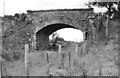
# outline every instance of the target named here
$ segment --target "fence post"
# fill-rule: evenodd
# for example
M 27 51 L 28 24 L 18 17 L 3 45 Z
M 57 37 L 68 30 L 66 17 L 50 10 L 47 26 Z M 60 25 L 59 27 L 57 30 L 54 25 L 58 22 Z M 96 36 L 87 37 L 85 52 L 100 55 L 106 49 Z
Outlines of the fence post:
M 75 52 L 77 55 L 78 47 L 78 43 L 76 43 L 76 48 Z
M 2 68 L 2 64 L 3 60 L 2 55 L 3 54 L 2 51 L 2 21 L 3 23 L 2 18 L 0 18 L 0 65 L 1 63 L 0 70 L 1 68 L 0 72 L 1 70 L 0 74 L 0 78 L 1 78 L 2 74 L 2 70 L 1 72 Z
M 32 41 L 32 50 L 36 50 L 36 35 L 34 33 Z
M 61 55 L 61 44 L 59 44 L 59 52 Z
M 71 53 L 69 51 L 69 66 L 71 66 Z
M 49 53 L 48 52 L 46 53 L 47 57 L 47 63 L 50 64 L 49 59 Z
M 83 56 L 87 55 L 86 54 L 86 39 L 84 42 L 84 49 Z
M 2 62 L 0 60 L 0 70 L 1 68 L 0 74 L 0 78 L 2 78 Z
M 28 63 L 28 57 L 29 49 L 29 45 L 27 44 L 25 44 L 25 71 L 27 75 L 28 76 L 29 76 Z
M 62 66 L 62 59 L 61 48 L 61 44 L 58 44 L 59 50 L 59 62 L 61 68 Z

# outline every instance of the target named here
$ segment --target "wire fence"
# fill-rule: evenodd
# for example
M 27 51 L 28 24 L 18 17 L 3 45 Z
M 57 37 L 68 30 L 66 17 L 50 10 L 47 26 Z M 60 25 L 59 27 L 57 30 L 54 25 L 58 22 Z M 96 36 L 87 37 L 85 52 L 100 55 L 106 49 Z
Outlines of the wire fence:
M 16 53 L 17 55 L 17 52 L 19 56 L 19 53 L 23 55 L 24 57 L 24 64 L 25 68 L 26 76 L 29 76 L 29 64 L 28 66 L 29 61 L 28 56 L 29 58 L 30 49 L 29 44 L 25 44 L 24 48 L 25 46 L 24 50 L 20 50 L 12 52 L 13 51 L 7 51 L 4 53 L 2 54 L 15 54 Z M 64 64 L 65 52 L 62 51 L 62 44 L 59 44 L 58 48 L 58 52 L 59 56 L 58 55 L 59 59 L 58 57 L 59 61 L 59 66 L 60 68 L 64 68 Z M 49 65 L 50 66 L 51 66 L 50 61 L 50 57 L 49 57 L 51 53 L 52 55 L 57 52 L 45 51 L 44 53 L 47 58 L 46 57 L 47 62 Z M 68 63 L 69 65 L 68 64 L 69 67 L 73 65 L 71 61 L 72 61 L 73 56 L 69 50 L 68 56 L 69 54 L 68 59 Z M 75 43 L 75 49 L 74 53 L 75 57 L 74 55 L 75 58 L 77 54 L 78 56 L 78 47 L 79 47 L 78 43 Z M 4 63 L 3 61 L 1 66 L 4 66 L 2 69 L 4 72 L 5 74 L 6 70 L 6 69 Z M 86 51 L 85 48 L 86 43 L 84 43 L 84 47 L 81 48 L 84 49 L 83 51 L 84 53 L 82 54 L 85 54 L 85 51 Z

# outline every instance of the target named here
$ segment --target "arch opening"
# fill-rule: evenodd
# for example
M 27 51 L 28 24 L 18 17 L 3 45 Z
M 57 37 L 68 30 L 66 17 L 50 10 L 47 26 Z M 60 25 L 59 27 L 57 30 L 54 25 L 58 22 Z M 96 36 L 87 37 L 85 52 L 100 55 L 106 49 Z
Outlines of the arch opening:
M 49 37 L 50 35 L 58 30 L 65 28 L 70 28 L 77 29 L 79 28 L 76 28 L 73 26 L 66 24 L 56 23 L 58 24 L 52 24 L 45 27 L 40 30 L 36 33 L 36 43 L 37 41 L 36 45 L 36 49 L 39 50 L 45 50 L 49 49 Z

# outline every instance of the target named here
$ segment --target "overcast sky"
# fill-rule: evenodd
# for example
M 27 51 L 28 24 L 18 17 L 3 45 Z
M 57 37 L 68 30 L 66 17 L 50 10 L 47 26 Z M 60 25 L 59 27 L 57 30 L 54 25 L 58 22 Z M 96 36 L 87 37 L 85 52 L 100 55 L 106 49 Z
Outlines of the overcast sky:
M 0 0 L 0 16 L 3 16 L 4 14 L 4 9 L 5 11 L 5 15 L 14 15 L 16 13 L 21 13 L 25 12 L 24 13 L 28 10 L 44 10 L 48 9 L 46 10 L 51 9 L 65 9 L 65 8 L 69 9 L 78 8 L 87 8 L 85 5 L 86 2 L 87 4 L 88 0 Z M 82 35 L 80 31 L 75 31 L 70 29 L 64 30 L 64 29 L 58 32 L 63 34 L 61 35 L 60 33 L 60 36 L 65 37 L 66 40 L 73 40 L 73 41 L 77 39 L 78 42 L 80 40 Z M 104 9 L 100 10 L 102 9 L 95 8 L 95 11 L 104 11 Z M 79 37 L 77 36 L 76 38 L 76 35 L 79 35 Z M 5 8 L 4 5 L 4 1 L 5 3 Z M 68 34 L 66 33 L 69 32 Z
M 48 9 L 55 9 L 62 8 L 60 9 L 67 8 L 84 8 L 85 7 L 84 2 L 86 2 L 89 0 L 5 0 L 5 14 L 15 14 L 16 12 L 19 13 L 26 12 L 26 10 L 33 10 Z M 4 7 L 3 8 L 4 4 L 4 0 L 0 0 L 0 8 L 1 6 L 0 10 L 2 10 L 3 11 Z M 3 15 L 3 12 L 2 13 L 0 12 L 1 14 L 0 15 Z
M 79 42 L 83 41 L 83 35 L 82 31 L 78 30 L 79 29 L 67 28 L 63 28 L 65 29 L 61 29 L 56 32 L 60 35 L 58 36 L 64 38 L 64 40 L 68 41 L 72 41 Z M 50 38 L 51 40 L 51 35 Z
M 4 0 L 0 0 L 0 16 L 3 16 L 4 12 L 3 8 L 4 9 L 3 5 L 4 7 L 4 1 L 5 1 L 5 14 L 10 15 L 12 15 L 16 13 L 22 13 L 27 11 L 28 10 L 39 10 L 43 9 L 41 10 L 50 9 L 60 9 L 69 8 L 67 9 L 74 8 L 88 8 L 85 6 L 85 2 L 86 3 L 90 0 Z M 100 10 L 95 8 L 95 10 L 100 11 Z

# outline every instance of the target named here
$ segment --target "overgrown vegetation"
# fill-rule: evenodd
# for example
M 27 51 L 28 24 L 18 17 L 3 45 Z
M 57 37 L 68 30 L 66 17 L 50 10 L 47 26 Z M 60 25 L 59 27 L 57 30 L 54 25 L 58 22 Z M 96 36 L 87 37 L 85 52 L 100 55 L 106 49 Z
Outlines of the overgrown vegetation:
M 26 16 L 28 15 L 23 14 L 19 14 L 19 16 L 15 14 L 15 16 L 7 16 L 3 17 L 3 45 L 4 49 L 8 50 L 12 50 L 17 49 L 18 50 L 19 49 L 23 49 L 24 48 L 24 44 L 28 43 L 29 45 L 31 41 L 30 42 L 31 34 L 34 32 L 31 30 L 32 22 L 33 21 L 27 20 Z
M 28 15 L 24 14 L 15 14 L 15 16 L 7 16 L 3 17 L 3 31 L 4 29 L 3 36 L 3 46 L 4 50 L 12 51 L 15 52 L 17 50 L 24 50 L 24 44 L 27 44 L 25 43 L 30 44 L 31 42 L 31 37 L 32 33 L 33 33 L 31 28 L 32 28 L 33 25 L 31 20 L 27 20 L 29 19 L 25 17 Z M 106 40 L 105 32 L 106 24 L 106 19 L 105 14 L 97 14 L 94 16 L 96 16 L 94 21 L 96 26 L 98 29 L 97 28 L 97 33 L 95 34 L 97 34 L 96 38 L 97 42 L 107 42 L 107 39 L 108 40 L 111 39 L 117 39 L 118 35 L 117 32 L 118 22 L 116 20 L 118 19 L 110 19 L 109 28 L 108 36 Z M 54 35 L 53 34 L 53 39 L 51 41 L 52 43 L 49 48 L 54 50 L 58 50 L 58 45 L 56 45 L 57 43 L 57 41 L 63 41 L 64 43 L 64 39 L 59 37 L 60 36 Z M 110 31 L 115 31 L 113 32 Z
M 118 2 L 107 2 L 106 0 L 106 2 L 102 0 L 98 1 L 92 1 L 88 3 L 87 2 L 87 6 L 91 8 L 91 7 L 95 6 L 103 8 L 107 8 L 107 12 L 105 13 L 107 18 L 106 23 L 106 37 L 107 37 L 109 33 L 108 34 L 109 31 L 108 30 L 109 26 L 108 28 L 109 22 L 109 20 L 112 15 L 117 16 L 118 16 L 118 10 L 119 12 L 118 7 L 118 3 L 119 5 L 120 1 Z M 116 6 L 117 6 L 117 7 L 116 8 Z M 114 16 L 114 18 L 115 18 L 115 17 Z M 119 19 L 119 18 L 118 17 L 118 19 Z
M 92 43 L 88 42 L 88 46 L 89 50 L 86 51 L 88 51 L 87 54 L 83 53 L 82 52 L 84 46 L 84 42 L 80 43 L 78 47 L 78 53 L 75 57 L 74 55 L 75 49 L 75 45 L 76 43 L 69 42 L 65 42 L 67 43 L 63 45 L 62 50 L 62 51 L 66 53 L 64 57 L 64 62 L 66 66 L 64 69 L 61 69 L 62 72 L 61 71 L 60 75 L 73 75 L 85 76 L 92 75 L 90 76 L 96 75 L 95 73 L 98 72 L 97 75 L 98 76 L 104 75 L 105 71 L 102 70 L 106 70 L 107 74 L 108 75 L 117 75 L 117 67 L 120 63 L 118 61 L 118 26 L 119 22 L 115 20 L 120 20 L 117 18 L 111 19 L 109 20 L 108 31 L 109 29 L 107 39 L 105 34 L 106 32 L 106 14 L 96 14 L 95 23 L 95 24 L 97 28 L 97 32 L 96 41 L 98 42 Z M 18 73 L 22 71 L 17 69 L 21 69 L 20 68 L 18 65 L 22 64 L 21 65 L 21 68 L 25 68 L 24 67 L 23 62 L 21 63 L 21 62 L 19 63 L 18 61 L 24 60 L 24 44 L 28 43 L 29 45 L 31 42 L 32 29 L 30 29 L 33 25 L 31 20 L 28 20 L 27 15 L 25 14 L 15 14 L 15 16 L 7 16 L 3 17 L 3 31 L 4 29 L 3 36 L 3 58 L 8 62 L 12 64 L 7 64 L 6 62 L 6 68 L 8 67 L 7 71 L 10 73 L 12 73 L 14 75 L 12 72 L 16 73 L 16 69 Z M 43 71 L 47 70 L 48 66 L 46 62 L 46 56 L 45 52 L 47 51 L 41 51 L 41 55 L 40 52 L 34 52 L 30 53 L 29 60 L 30 69 L 31 71 L 29 72 L 36 74 L 40 74 L 41 70 Z M 54 66 L 54 64 L 56 68 L 52 67 L 50 68 L 53 73 L 53 75 L 56 75 L 56 71 L 59 70 L 61 70 L 56 67 L 59 67 L 59 62 L 58 64 L 59 57 L 58 59 L 58 54 L 51 54 L 50 56 L 49 54 L 49 59 L 53 61 L 49 62 Z M 74 65 L 69 68 L 68 63 L 68 53 L 71 52 L 71 56 L 72 60 L 71 61 Z M 65 43 L 64 40 L 64 39 L 57 37 L 53 40 L 53 42 L 56 46 L 57 42 L 58 41 L 62 41 Z M 49 48 L 55 49 L 57 48 L 58 50 L 58 47 L 54 47 L 53 46 Z M 110 74 L 108 73 L 111 72 L 107 69 L 109 69 L 114 73 Z M 53 51 L 51 52 L 55 52 L 57 51 Z M 17 62 L 18 64 L 14 63 Z M 33 72 L 34 70 L 35 72 L 35 73 Z M 114 70 L 111 69 L 113 68 Z M 46 65 L 46 69 L 45 67 Z M 102 71 L 102 75 L 101 73 Z

